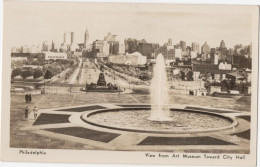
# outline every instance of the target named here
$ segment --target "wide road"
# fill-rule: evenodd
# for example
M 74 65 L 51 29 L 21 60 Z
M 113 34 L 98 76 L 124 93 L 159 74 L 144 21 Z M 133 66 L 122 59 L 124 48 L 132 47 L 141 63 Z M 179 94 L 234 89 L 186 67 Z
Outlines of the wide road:
M 82 63 L 82 59 L 83 58 L 79 57 L 80 62 L 79 62 L 78 66 L 75 70 L 70 78 L 69 84 L 75 84 L 75 82 L 79 73 Z

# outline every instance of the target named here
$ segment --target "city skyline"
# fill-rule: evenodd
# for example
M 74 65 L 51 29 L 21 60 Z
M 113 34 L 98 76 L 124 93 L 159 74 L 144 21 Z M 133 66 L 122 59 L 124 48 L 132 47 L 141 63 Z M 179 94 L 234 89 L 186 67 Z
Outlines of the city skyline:
M 119 41 L 129 38 L 144 39 L 149 42 L 154 43 L 158 43 L 162 45 L 167 42 L 169 38 L 172 38 L 172 43 L 175 44 L 185 40 L 187 46 L 191 46 L 191 42 L 197 42 L 201 47 L 206 40 L 210 47 L 219 47 L 221 40 L 224 40 L 228 48 L 232 48 L 237 44 L 249 45 L 251 42 L 251 20 L 249 14 L 244 14 L 232 13 L 225 11 L 225 13 L 218 13 L 213 11 L 207 14 L 199 13 L 193 13 L 192 9 L 189 13 L 173 12 L 166 8 L 164 12 L 150 12 L 148 7 L 140 4 L 136 5 L 132 4 L 128 6 L 121 4 L 110 5 L 111 9 L 104 10 L 106 4 L 101 5 L 98 9 L 91 9 L 93 4 L 84 4 L 76 3 L 70 6 L 65 3 L 59 3 L 59 8 L 48 6 L 43 3 L 39 6 L 37 3 L 23 3 L 21 8 L 18 4 L 10 6 L 17 12 L 13 13 L 6 12 L 9 18 L 8 22 L 12 25 L 8 31 L 14 32 L 15 36 L 9 36 L 13 46 L 30 45 L 35 45 L 42 44 L 43 41 L 52 41 L 62 43 L 63 39 L 63 33 L 73 31 L 75 34 L 75 43 L 84 43 L 84 32 L 88 27 L 89 35 L 89 44 L 96 40 L 103 40 L 104 36 L 109 32 L 116 35 Z M 23 17 L 19 17 L 19 13 L 23 13 Z M 125 18 L 126 22 L 122 22 L 122 18 Z M 52 11 L 46 14 L 45 10 Z M 75 22 L 76 18 L 80 21 Z M 118 9 L 118 5 L 122 8 Z M 214 17 L 214 22 L 211 21 Z M 51 17 L 54 19 L 49 19 Z

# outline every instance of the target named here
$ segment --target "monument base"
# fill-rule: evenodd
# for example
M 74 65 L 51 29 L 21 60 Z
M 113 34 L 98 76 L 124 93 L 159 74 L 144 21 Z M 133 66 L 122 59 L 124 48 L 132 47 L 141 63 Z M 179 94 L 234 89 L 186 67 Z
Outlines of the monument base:
M 91 89 L 84 89 L 86 88 L 81 89 L 81 91 L 90 92 L 101 92 L 108 93 L 111 92 L 109 93 L 113 92 L 111 93 L 123 92 L 123 90 L 121 89 L 116 89 L 118 90 L 113 89 L 109 89 L 109 87 L 105 86 L 98 86 L 98 87 Z

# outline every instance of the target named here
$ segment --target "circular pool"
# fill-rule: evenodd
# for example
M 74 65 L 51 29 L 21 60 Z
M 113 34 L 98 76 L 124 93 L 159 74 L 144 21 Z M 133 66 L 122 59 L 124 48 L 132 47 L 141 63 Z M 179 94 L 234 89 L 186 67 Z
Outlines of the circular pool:
M 210 112 L 199 111 L 182 109 L 171 109 L 170 112 L 171 121 L 152 121 L 148 120 L 150 113 L 150 108 L 125 108 L 121 109 L 114 109 L 94 111 L 89 113 L 84 113 L 81 118 L 87 123 L 97 126 L 111 129 L 129 131 L 149 133 L 175 133 L 208 132 L 222 130 L 231 128 L 237 125 L 237 121 L 233 118 Z

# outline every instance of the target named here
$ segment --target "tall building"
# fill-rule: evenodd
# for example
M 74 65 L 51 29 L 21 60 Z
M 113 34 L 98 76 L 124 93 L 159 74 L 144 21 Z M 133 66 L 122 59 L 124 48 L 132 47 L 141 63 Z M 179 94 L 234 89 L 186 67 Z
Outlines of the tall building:
M 104 41 L 111 42 L 115 42 L 116 40 L 116 35 L 112 35 L 111 32 L 107 32 L 109 33 L 104 37 Z
M 198 53 L 200 52 L 199 44 L 195 42 L 193 42 L 192 45 L 192 51 L 194 51 Z
M 159 50 L 158 54 L 156 54 L 156 58 L 160 52 L 164 57 L 165 58 L 167 58 L 168 50 L 167 51 L 167 47 L 168 46 L 164 45 L 160 47 Z
M 172 46 L 172 38 L 169 38 L 168 41 L 168 46 Z
M 225 48 L 225 43 L 223 39 L 220 43 L 220 48 Z
M 206 41 L 202 46 L 201 48 L 201 52 L 202 54 L 205 53 L 210 53 L 210 47 L 207 43 Z
M 174 49 L 174 57 L 177 58 L 181 59 L 182 57 L 182 50 L 180 49 Z
M 197 58 L 197 52 L 195 51 L 191 51 L 190 54 L 191 59 Z
M 51 51 L 54 52 L 59 52 L 60 50 L 60 48 L 61 44 L 56 42 L 52 41 Z
M 177 45 L 174 45 L 175 50 L 176 49 L 180 49 L 181 48 L 179 43 L 175 44 Z
M 186 51 L 186 52 L 189 56 L 192 49 L 190 46 L 187 46 Z
M 76 51 L 76 50 L 78 47 L 79 46 L 75 43 L 74 38 L 74 34 L 75 36 L 74 32 L 65 32 L 64 35 L 64 40 L 61 46 L 60 50 L 62 50 L 62 52 L 72 51 Z
M 110 46 L 108 42 L 106 41 L 97 40 L 93 42 L 93 52 L 95 57 L 100 58 L 107 57 L 109 54 Z
M 69 48 L 69 50 L 72 52 L 76 52 L 74 51 L 78 50 L 78 46 L 74 40 L 74 34 L 75 36 L 74 32 L 71 32 L 71 42 Z
M 118 54 L 125 54 L 125 45 L 124 41 L 119 41 L 119 49 Z
M 210 56 L 211 62 L 211 64 L 213 64 L 217 65 L 218 64 L 218 60 L 219 56 L 216 54 L 214 54 Z
M 110 46 L 110 50 L 109 53 L 115 55 L 119 54 L 119 41 L 112 41 L 108 42 Z
M 70 43 L 71 45 L 74 41 L 74 32 L 71 32 L 71 43 Z
M 137 40 L 132 38 L 129 38 L 125 40 L 125 48 L 126 52 L 131 53 L 136 52 L 138 47 L 137 42 Z
M 116 39 L 117 36 L 116 35 L 112 35 L 111 32 L 107 32 L 109 33 L 105 36 L 104 37 L 104 42 L 105 40 L 108 44 L 109 42 L 110 48 L 110 49 L 109 53 L 115 55 L 121 54 L 125 54 L 125 42 L 121 42 Z
M 153 47 L 152 43 L 139 43 L 138 48 L 138 52 L 145 56 L 147 56 L 148 59 L 151 59 L 153 51 Z
M 67 46 L 64 45 L 64 43 L 62 43 L 60 48 L 60 52 L 67 52 L 68 49 Z
M 175 50 L 173 49 L 169 49 L 167 55 L 167 60 L 174 60 L 175 56 Z
M 84 48 L 88 47 L 87 46 L 87 43 L 89 39 L 89 33 L 87 28 L 84 35 Z
M 211 55 L 216 53 L 216 48 L 212 48 L 211 47 L 210 52 Z
M 49 51 L 51 49 L 48 41 L 44 41 L 42 45 L 42 51 L 45 52 Z M 26 49 L 25 48 L 27 47 L 23 47 L 23 53 L 25 53 L 24 49 L 25 51 Z
M 180 47 L 182 50 L 182 51 L 186 50 L 186 42 L 182 41 L 180 41 Z

